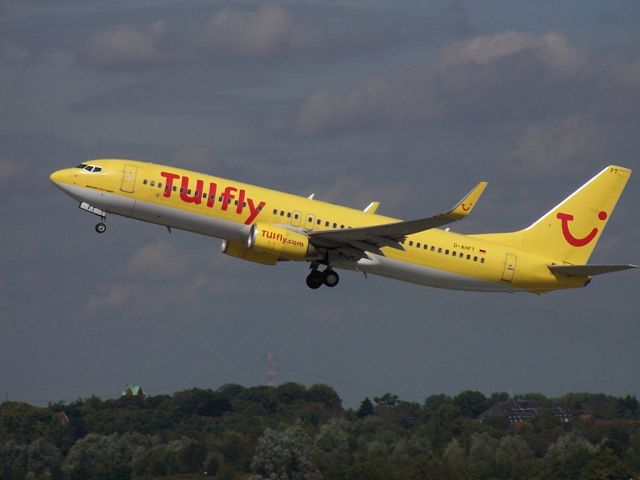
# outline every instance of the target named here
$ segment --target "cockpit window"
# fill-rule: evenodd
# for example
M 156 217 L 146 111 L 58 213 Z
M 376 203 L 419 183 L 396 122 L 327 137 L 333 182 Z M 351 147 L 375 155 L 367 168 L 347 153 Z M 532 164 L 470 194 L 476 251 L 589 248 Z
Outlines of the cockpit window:
M 101 172 L 103 168 L 99 167 L 85 164 L 81 164 L 76 167 L 76 168 L 80 168 L 84 171 L 86 172 L 93 173 Z

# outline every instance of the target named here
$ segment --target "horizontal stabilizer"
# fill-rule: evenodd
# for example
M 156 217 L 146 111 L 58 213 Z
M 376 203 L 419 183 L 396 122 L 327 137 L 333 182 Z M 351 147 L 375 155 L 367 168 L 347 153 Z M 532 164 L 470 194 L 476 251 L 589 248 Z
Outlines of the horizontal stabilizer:
M 547 267 L 552 271 L 550 272 L 570 276 L 579 276 L 577 277 L 591 276 L 615 272 L 629 269 L 638 268 L 638 266 L 629 264 L 623 264 L 621 265 L 551 265 Z

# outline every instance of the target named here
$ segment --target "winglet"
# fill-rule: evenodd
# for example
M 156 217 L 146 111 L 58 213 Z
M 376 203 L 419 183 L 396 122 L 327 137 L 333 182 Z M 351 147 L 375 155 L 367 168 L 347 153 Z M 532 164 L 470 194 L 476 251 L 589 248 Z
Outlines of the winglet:
M 371 202 L 363 211 L 365 212 L 363 213 L 374 214 L 375 214 L 377 210 L 380 205 L 380 202 Z
M 484 181 L 479 183 L 451 210 L 446 214 L 458 219 L 463 218 L 470 214 L 488 184 Z

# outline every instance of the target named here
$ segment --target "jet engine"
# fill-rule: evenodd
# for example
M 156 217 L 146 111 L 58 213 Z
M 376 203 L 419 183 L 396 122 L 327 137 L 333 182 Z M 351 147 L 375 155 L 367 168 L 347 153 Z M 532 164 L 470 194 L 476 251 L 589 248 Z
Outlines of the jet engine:
M 246 245 L 226 240 L 223 240 L 222 245 L 222 252 L 227 255 L 238 258 L 266 265 L 275 265 L 278 260 L 278 255 L 271 254 L 259 251 L 249 249 Z
M 307 235 L 281 227 L 263 223 L 259 223 L 252 226 L 248 237 L 247 246 L 248 250 L 254 252 L 259 252 L 276 256 L 279 260 L 311 260 L 319 258 L 319 254 L 316 248 L 311 244 Z

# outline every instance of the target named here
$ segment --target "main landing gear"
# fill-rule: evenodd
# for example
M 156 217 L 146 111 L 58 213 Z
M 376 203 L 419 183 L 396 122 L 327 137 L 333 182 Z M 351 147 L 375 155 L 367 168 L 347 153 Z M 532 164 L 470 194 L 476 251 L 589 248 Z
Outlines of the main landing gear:
M 310 272 L 306 279 L 307 286 L 312 289 L 317 289 L 321 286 L 324 285 L 331 288 L 335 287 L 339 282 L 339 276 L 333 269 L 329 267 L 322 271 L 318 270 L 318 264 L 312 264 Z
M 96 224 L 95 228 L 96 232 L 101 234 L 105 232 L 107 229 L 107 227 L 105 223 L 103 222 L 99 222 L 101 223 Z

